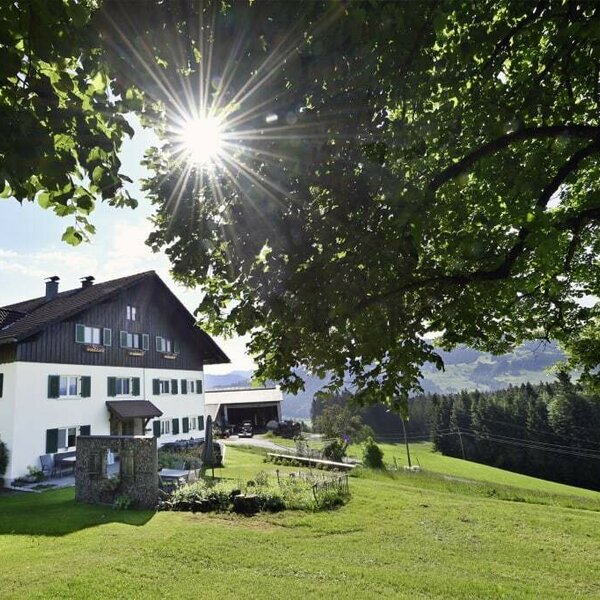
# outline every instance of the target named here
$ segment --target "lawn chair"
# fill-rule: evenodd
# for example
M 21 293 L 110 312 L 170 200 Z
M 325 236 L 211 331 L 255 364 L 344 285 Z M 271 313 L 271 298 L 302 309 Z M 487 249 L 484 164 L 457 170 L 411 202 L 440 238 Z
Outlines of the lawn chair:
M 50 478 L 56 474 L 56 467 L 54 462 L 54 458 L 52 454 L 40 455 L 40 460 L 42 472 L 46 478 Z
M 183 460 L 177 460 L 173 468 L 179 470 L 185 470 L 185 461 Z

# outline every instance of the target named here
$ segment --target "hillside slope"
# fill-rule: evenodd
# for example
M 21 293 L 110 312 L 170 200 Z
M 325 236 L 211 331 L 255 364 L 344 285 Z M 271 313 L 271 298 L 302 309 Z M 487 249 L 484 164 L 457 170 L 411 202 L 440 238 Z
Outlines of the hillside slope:
M 465 477 L 463 460 L 451 459 L 443 472 L 397 473 L 364 472 L 350 478 L 351 502 L 337 510 L 315 513 L 290 511 L 247 518 L 228 514 L 122 511 L 74 503 L 72 489 L 0 498 L 0 553 L 4 561 L 0 576 L 0 598 L 237 598 L 318 598 L 439 600 L 463 599 L 560 600 L 600 597 L 600 494 L 583 492 L 575 488 L 558 489 L 537 479 L 527 489 L 520 478 L 518 488 L 499 481 L 503 474 L 484 466 L 477 481 Z M 229 446 L 225 466 L 217 475 L 239 482 L 253 478 L 262 469 L 275 476 L 260 454 Z M 438 459 L 424 446 L 412 450 L 433 464 Z M 279 475 L 285 478 L 292 468 L 279 465 Z M 504 475 L 509 484 L 523 476 Z M 385 448 L 386 453 L 401 453 L 401 448 Z

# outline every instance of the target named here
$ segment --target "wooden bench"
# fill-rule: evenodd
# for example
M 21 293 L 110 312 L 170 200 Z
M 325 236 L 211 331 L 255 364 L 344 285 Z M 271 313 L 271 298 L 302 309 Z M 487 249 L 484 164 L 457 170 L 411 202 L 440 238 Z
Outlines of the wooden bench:
M 359 465 L 355 463 L 345 463 L 299 456 L 273 453 L 266 453 L 271 459 L 275 458 L 291 460 L 311 466 L 314 465 L 321 465 L 330 468 L 334 468 L 342 470 L 352 470 Z

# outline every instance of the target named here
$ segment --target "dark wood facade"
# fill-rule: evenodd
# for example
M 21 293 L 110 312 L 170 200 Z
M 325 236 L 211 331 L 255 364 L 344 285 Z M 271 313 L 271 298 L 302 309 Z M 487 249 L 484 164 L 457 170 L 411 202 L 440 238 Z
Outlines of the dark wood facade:
M 194 326 L 193 319 L 171 295 L 159 280 L 153 279 L 144 281 L 64 321 L 48 325 L 45 329 L 15 345 L 0 347 L 0 362 L 20 361 L 101 366 L 117 366 L 139 368 L 202 370 L 205 361 L 204 334 Z M 76 324 L 103 329 L 108 327 L 112 332 L 111 346 L 102 346 L 103 352 L 89 352 L 86 344 L 75 342 Z M 149 335 L 149 349 L 140 356 L 132 356 L 129 349 L 120 347 L 120 331 Z M 179 351 L 176 358 L 165 358 L 165 354 L 156 350 L 156 336 L 160 336 L 178 343 Z M 127 305 L 136 307 L 136 320 L 127 320 Z

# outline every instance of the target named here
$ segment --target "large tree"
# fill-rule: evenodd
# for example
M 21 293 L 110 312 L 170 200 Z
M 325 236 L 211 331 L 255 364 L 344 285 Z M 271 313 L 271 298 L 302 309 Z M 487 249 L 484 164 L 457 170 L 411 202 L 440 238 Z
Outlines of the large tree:
M 91 23 L 98 4 L 93 0 L 0 0 L 0 198 L 12 198 L 18 201 L 36 201 L 41 206 L 69 219 L 63 240 L 76 245 L 95 231 L 89 216 L 98 200 L 104 200 L 114 206 L 135 206 L 136 202 L 125 189 L 128 177 L 120 171 L 121 163 L 118 156 L 124 136 L 134 133 L 123 114 L 128 111 L 126 93 L 111 76 L 109 68 L 104 60 L 99 29 Z
M 498 353 L 527 338 L 557 338 L 578 348 L 592 377 L 600 359 L 576 345 L 580 331 L 597 332 L 598 308 L 591 299 L 598 294 L 600 106 L 600 19 L 595 2 L 494 0 L 480 1 L 443 0 L 422 2 L 232 2 L 156 2 L 149 11 L 136 10 L 136 3 L 106 2 L 93 21 L 101 39 L 101 53 L 123 98 L 133 100 L 162 136 L 163 144 L 148 153 L 147 164 L 155 174 L 144 185 L 157 210 L 150 245 L 168 252 L 176 278 L 207 291 L 198 315 L 214 333 L 249 334 L 260 376 L 281 381 L 291 391 L 302 386 L 295 370 L 301 364 L 318 373 L 332 372 L 334 386 L 349 375 L 365 402 L 383 400 L 401 409 L 399 398 L 418 386 L 421 365 L 427 360 L 443 366 L 428 336 L 438 334 L 446 347 L 460 342 Z M 193 162 L 182 150 L 181 131 L 190 126 L 197 105 L 214 107 L 222 123 L 224 146 L 213 168 Z

